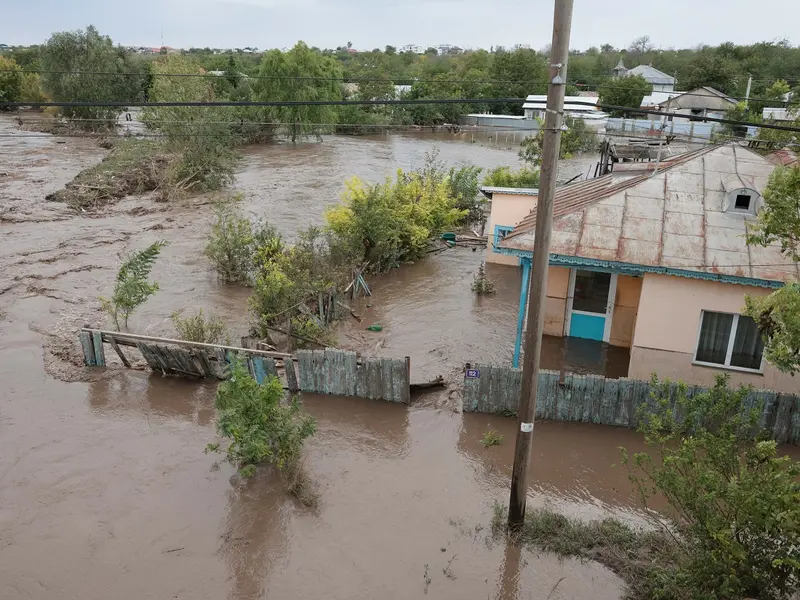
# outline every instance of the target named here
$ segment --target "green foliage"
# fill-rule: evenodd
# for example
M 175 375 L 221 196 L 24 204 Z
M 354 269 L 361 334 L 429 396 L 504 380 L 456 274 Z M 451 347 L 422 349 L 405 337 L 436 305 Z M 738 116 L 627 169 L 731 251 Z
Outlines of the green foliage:
M 767 359 L 780 370 L 793 374 L 800 369 L 800 283 L 790 283 L 766 297 L 747 297 L 745 313 L 756 321 L 765 343 L 765 354 Z M 775 168 L 764 192 L 764 205 L 755 224 L 748 229 L 747 240 L 749 244 L 765 246 L 774 243 L 780 243 L 783 254 L 795 261 L 800 261 L 800 166 Z
M 149 274 L 155 261 L 166 243 L 160 241 L 152 244 L 145 249 L 130 255 L 119 269 L 113 293 L 111 298 L 100 298 L 102 309 L 112 316 L 116 329 L 120 331 L 120 318 L 127 329 L 129 316 L 160 288 L 157 283 L 148 281 Z
M 37 73 L 31 73 L 27 72 L 22 74 L 21 91 L 21 101 L 26 103 L 35 104 L 49 101 L 49 99 L 42 89 L 41 76 Z
M 294 468 L 300 455 L 304 440 L 316 432 L 316 422 L 312 417 L 302 411 L 296 399 L 287 404 L 283 403 L 284 392 L 279 378 L 271 377 L 261 386 L 250 376 L 241 359 L 236 359 L 231 366 L 230 377 L 218 386 L 215 405 L 218 412 L 217 429 L 221 436 L 230 440 L 226 453 L 227 460 L 237 468 L 242 476 L 251 476 L 258 465 L 268 463 L 276 465 L 281 471 Z M 218 446 L 211 445 L 209 449 L 216 450 Z
M 500 445 L 504 438 L 504 436 L 500 434 L 494 429 L 488 429 L 483 435 L 480 441 L 481 445 L 485 447 Z
M 267 258 L 284 251 L 283 244 L 280 236 L 274 228 L 267 223 L 261 222 L 254 225 L 249 219 L 239 216 L 231 202 L 224 202 L 215 207 L 216 219 L 204 253 L 212 262 L 219 276 L 224 282 L 245 285 L 252 284 L 257 272 Z
M 789 284 L 765 297 L 747 296 L 744 314 L 754 319 L 757 324 L 765 345 L 765 358 L 781 371 L 793 374 L 800 371 L 800 284 L 796 283 Z
M 298 336 L 296 340 L 298 348 L 317 348 L 321 345 L 328 346 L 334 346 L 336 340 L 332 331 L 322 326 L 314 319 L 306 315 L 302 315 L 292 319 L 292 332 Z M 318 343 L 314 344 L 306 340 L 311 340 Z
M 487 295 L 495 292 L 495 284 L 486 276 L 485 263 L 482 262 L 475 276 L 471 286 L 472 291 L 479 295 Z
M 653 406 L 641 414 L 640 430 L 651 453 L 623 454 L 623 460 L 645 501 L 657 495 L 667 500 L 680 559 L 670 574 L 668 587 L 658 597 L 673 599 L 692 597 L 705 599 L 756 598 L 763 600 L 781 600 L 791 598 L 800 588 L 800 465 L 787 456 L 778 456 L 776 442 L 763 439 L 759 425 L 761 407 L 746 409 L 749 388 L 729 389 L 727 376 L 719 376 L 711 389 L 689 398 L 684 384 L 672 395 L 669 384 L 653 379 Z
M 430 238 L 453 228 L 466 216 L 468 211 L 456 208 L 457 200 L 452 194 L 449 176 L 433 164 L 435 157 L 429 158 L 426 167 L 419 171 L 405 172 L 398 170 L 395 180 L 388 179 L 382 184 L 367 184 L 356 178 L 349 180 L 340 205 L 328 210 L 326 216 L 329 229 L 355 257 L 356 263 L 366 265 L 370 270 L 379 272 L 391 269 L 402 263 L 416 260 L 425 255 Z
M 651 93 L 652 87 L 642 76 L 628 76 L 615 79 L 609 79 L 600 86 L 598 91 L 601 103 L 611 105 L 634 108 L 640 108 L 643 100 L 644 96 Z M 625 111 L 619 110 L 609 111 L 612 116 L 624 116 Z
M 92 25 L 83 30 L 53 33 L 42 48 L 41 62 L 45 90 L 54 101 L 65 102 L 78 100 L 103 102 L 114 101 L 123 102 L 141 99 L 141 90 L 135 77 L 123 75 L 143 67 L 138 63 L 134 63 L 121 47 L 115 47 L 109 37 L 101 35 Z M 61 114 L 83 128 L 92 130 L 113 128 L 121 108 L 101 106 L 60 107 Z M 107 74 L 99 77 L 92 73 L 101 72 Z
M 236 157 L 232 149 L 235 139 L 231 127 L 224 123 L 230 118 L 223 109 L 202 107 L 179 106 L 175 107 L 148 107 L 143 110 L 142 121 L 152 129 L 166 135 L 166 148 L 174 156 L 167 172 L 167 180 L 172 191 L 206 191 L 219 189 L 232 182 Z M 187 57 L 175 54 L 161 57 L 151 64 L 152 83 L 148 93 L 149 100 L 155 102 L 201 102 L 214 101 L 213 82 L 205 77 L 178 77 L 158 76 L 185 73 L 203 74 L 203 68 Z
M 735 60 L 715 53 L 707 52 L 700 52 L 697 56 L 690 60 L 686 69 L 686 75 L 680 79 L 681 89 L 689 90 L 704 86 L 709 86 L 728 94 L 733 93 L 737 87 L 739 72 L 739 68 Z
M 21 72 L 21 67 L 12 59 L 7 59 L 0 55 L 0 103 L 5 102 L 19 102 L 22 98 L 22 88 L 23 76 Z
M 257 244 L 256 259 L 257 267 L 254 283 L 254 290 L 249 302 L 251 310 L 256 319 L 255 329 L 261 335 L 267 335 L 266 325 L 273 323 L 278 317 L 285 315 L 300 303 L 310 301 L 316 302 L 319 293 L 326 293 L 332 289 L 341 289 L 348 283 L 352 275 L 353 256 L 348 248 L 329 232 L 312 227 L 298 233 L 295 245 L 291 247 L 263 242 Z M 309 335 L 313 340 L 323 335 Z M 299 323 L 297 327 L 302 328 L 303 324 Z M 328 338 L 319 340 L 325 343 Z
M 214 313 L 210 313 L 206 316 L 201 308 L 197 312 L 184 318 L 181 310 L 172 314 L 171 319 L 176 330 L 179 339 L 188 341 L 212 344 L 227 343 L 229 337 L 227 327 L 222 319 Z
M 539 184 L 540 173 L 538 169 L 524 167 L 513 173 L 510 167 L 506 166 L 502 166 L 489 171 L 485 177 L 483 182 L 483 186 L 518 188 L 538 188 Z
M 536 550 L 553 553 L 560 557 L 571 557 L 600 563 L 621 577 L 627 584 L 625 597 L 631 600 L 670 600 L 670 588 L 673 584 L 672 573 L 679 562 L 678 548 L 674 539 L 665 531 L 644 531 L 612 518 L 590 521 L 567 517 L 546 508 L 536 508 L 527 512 L 524 525 L 517 537 L 523 544 Z M 493 513 L 492 528 L 495 535 L 505 534 L 507 521 L 507 508 L 495 502 Z M 705 596 L 689 594 L 682 599 L 705 599 Z
M 584 120 L 565 117 L 565 124 L 567 128 L 562 134 L 559 154 L 561 159 L 568 159 L 577 153 L 591 151 L 597 148 L 596 136 L 587 126 Z M 541 160 L 544 137 L 544 132 L 541 126 L 535 135 L 526 137 L 522 142 L 519 154 L 520 159 L 531 167 L 538 168 L 541 164 Z
M 342 84 L 335 79 L 342 76 L 341 66 L 335 61 L 310 48 L 303 42 L 299 42 L 288 52 L 272 50 L 264 54 L 258 73 L 263 79 L 256 80 L 252 87 L 253 100 L 264 101 L 299 100 L 341 100 L 343 96 Z M 309 135 L 317 135 L 332 130 L 337 121 L 336 109 L 332 106 L 294 106 L 290 107 L 265 107 L 259 111 L 260 120 L 281 124 L 286 136 L 293 141 Z

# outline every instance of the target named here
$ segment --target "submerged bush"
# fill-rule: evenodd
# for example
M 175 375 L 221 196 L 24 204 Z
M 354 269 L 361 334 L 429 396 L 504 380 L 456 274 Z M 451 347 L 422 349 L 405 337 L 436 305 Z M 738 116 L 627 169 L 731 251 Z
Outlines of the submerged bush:
M 489 171 L 485 177 L 483 183 L 484 186 L 515 188 L 538 188 L 539 184 L 540 176 L 538 169 L 526 168 L 522 168 L 514 173 L 509 166 L 501 166 Z
M 486 276 L 485 263 L 482 262 L 475 276 L 471 287 L 472 291 L 479 295 L 485 295 L 495 293 L 495 283 Z
M 272 464 L 282 471 L 295 469 L 304 441 L 316 432 L 316 422 L 311 416 L 303 412 L 298 401 L 294 399 L 287 404 L 283 404 L 284 392 L 279 378 L 271 377 L 263 384 L 258 384 L 249 374 L 241 360 L 237 359 L 231 365 L 230 377 L 219 385 L 215 402 L 218 413 L 217 429 L 220 435 L 231 441 L 226 450 L 226 459 L 238 469 L 240 474 L 246 477 L 252 475 L 258 465 L 266 463 Z M 219 445 L 211 444 L 207 449 L 220 450 Z
M 201 308 L 195 314 L 183 318 L 181 310 L 172 314 L 171 319 L 176 330 L 179 339 L 188 341 L 212 344 L 222 343 L 228 341 L 228 332 L 227 327 L 222 319 L 214 313 L 210 313 L 206 316 Z

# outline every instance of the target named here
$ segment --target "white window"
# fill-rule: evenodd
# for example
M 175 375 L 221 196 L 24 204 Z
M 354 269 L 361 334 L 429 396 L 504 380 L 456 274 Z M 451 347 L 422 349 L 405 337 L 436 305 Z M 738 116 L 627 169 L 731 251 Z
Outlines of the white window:
M 749 317 L 737 314 L 703 311 L 694 362 L 700 364 L 748 371 L 761 372 L 764 346 L 756 323 Z

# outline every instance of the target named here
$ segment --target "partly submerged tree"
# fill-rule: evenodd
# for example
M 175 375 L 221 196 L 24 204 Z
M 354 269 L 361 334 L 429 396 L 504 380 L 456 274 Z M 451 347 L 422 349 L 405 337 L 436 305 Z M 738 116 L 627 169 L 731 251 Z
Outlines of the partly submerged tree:
M 19 102 L 22 97 L 22 87 L 23 77 L 21 68 L 14 60 L 0 56 L 0 102 Z M 1 106 L 0 110 L 3 110 Z
M 622 107 L 637 108 L 641 107 L 643 98 L 652 91 L 652 85 L 645 80 L 642 76 L 636 75 L 607 80 L 598 90 L 601 104 L 604 104 Z M 619 109 L 613 109 L 609 111 L 612 116 L 624 116 L 626 111 Z
M 142 77 L 146 75 L 143 64 L 131 62 L 123 48 L 114 45 L 110 37 L 101 35 L 95 27 L 90 26 L 83 30 L 53 33 L 42 48 L 41 55 L 44 89 L 55 102 L 125 102 L 140 99 L 141 87 L 139 79 L 129 74 L 138 68 Z M 109 129 L 115 126 L 117 115 L 123 110 L 119 107 L 107 106 L 72 106 L 59 108 L 61 114 L 87 129 Z
M 311 49 L 303 42 L 299 42 L 287 53 L 276 49 L 264 54 L 258 73 L 259 78 L 252 86 L 253 99 L 260 101 L 302 101 L 339 100 L 343 99 L 342 68 L 336 60 Z M 331 131 L 337 120 L 336 107 L 327 105 L 317 106 L 299 106 L 266 107 L 260 113 L 262 119 L 277 124 L 293 142 L 304 136 L 315 135 Z
M 561 159 L 571 158 L 575 153 L 590 151 L 597 148 L 596 134 L 588 128 L 584 120 L 580 118 L 565 117 L 565 124 L 567 128 L 562 134 L 559 154 Z M 536 134 L 525 138 L 521 143 L 519 154 L 520 159 L 531 167 L 539 168 L 541 161 L 544 136 L 543 126 L 540 122 L 540 127 Z
M 225 451 L 228 461 L 236 467 L 241 475 L 246 477 L 254 474 L 257 466 L 265 463 L 272 464 L 282 471 L 295 468 L 304 440 L 316 432 L 316 422 L 311 416 L 301 410 L 299 402 L 295 399 L 288 403 L 283 403 L 284 391 L 278 377 L 271 377 L 263 384 L 258 384 L 249 374 L 241 359 L 235 359 L 231 366 L 230 376 L 218 386 L 215 404 L 218 414 L 217 429 L 221 436 L 229 439 L 230 443 Z M 219 444 L 209 444 L 208 450 L 219 450 Z
M 118 331 L 121 327 L 121 322 L 127 329 L 129 316 L 159 289 L 158 283 L 149 281 L 148 280 L 153 264 L 167 242 L 160 241 L 152 244 L 147 248 L 128 257 L 119 270 L 117 276 L 113 293 L 110 298 L 100 298 L 102 309 L 111 316 Z
M 790 283 L 766 297 L 748 297 L 745 313 L 755 320 L 764 339 L 766 358 L 782 371 L 794 374 L 800 369 L 800 283 Z M 800 166 L 775 168 L 764 192 L 764 206 L 759 215 L 757 223 L 748 230 L 747 243 L 764 246 L 776 243 L 780 244 L 782 253 L 796 262 L 800 261 Z
M 729 389 L 727 376 L 719 376 L 711 390 L 689 397 L 686 385 L 675 386 L 653 379 L 653 402 L 648 410 L 641 413 L 640 429 L 644 434 L 649 451 L 629 455 L 623 450 L 623 461 L 646 502 L 655 496 L 666 499 L 669 508 L 659 510 L 673 519 L 665 528 L 675 540 L 679 555 L 676 565 L 652 564 L 647 573 L 662 600 L 753 598 L 764 600 L 789 600 L 800 589 L 800 464 L 788 456 L 779 455 L 776 442 L 766 439 L 759 424 L 762 413 L 761 407 L 747 408 L 749 388 Z

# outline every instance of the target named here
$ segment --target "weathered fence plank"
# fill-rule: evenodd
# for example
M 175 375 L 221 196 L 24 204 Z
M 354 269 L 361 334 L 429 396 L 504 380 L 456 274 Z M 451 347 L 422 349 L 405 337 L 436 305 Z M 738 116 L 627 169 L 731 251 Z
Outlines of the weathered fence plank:
M 84 364 L 87 366 L 95 366 L 96 362 L 91 333 L 87 331 L 80 331 L 79 338 L 81 344 L 84 356 Z
M 640 413 L 654 410 L 657 401 L 653 396 L 650 382 L 626 379 L 606 379 L 600 376 L 566 373 L 561 381 L 559 373 L 542 371 L 539 376 L 536 410 L 536 418 L 545 420 L 574 421 L 635 428 L 639 423 Z M 519 369 L 480 364 L 466 366 L 463 387 L 463 411 L 468 412 L 501 413 L 516 413 L 521 392 L 521 373 Z M 759 425 L 778 442 L 800 445 L 800 396 L 764 390 L 753 390 L 742 404 L 744 409 L 758 408 L 761 412 Z M 684 418 L 677 400 L 682 385 L 671 381 L 663 387 L 676 418 Z M 703 387 L 691 385 L 684 388 L 689 399 L 707 390 Z
M 106 366 L 102 335 L 99 331 L 93 331 L 92 334 L 93 348 L 94 346 L 95 364 L 98 366 Z
M 285 375 L 287 382 L 287 386 L 290 392 L 295 392 L 299 391 L 299 386 L 297 376 L 297 372 L 293 360 L 284 360 L 284 365 Z

